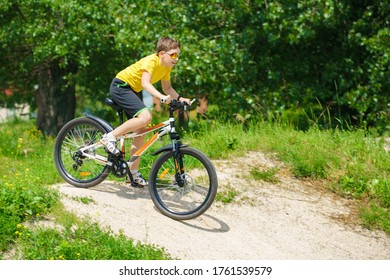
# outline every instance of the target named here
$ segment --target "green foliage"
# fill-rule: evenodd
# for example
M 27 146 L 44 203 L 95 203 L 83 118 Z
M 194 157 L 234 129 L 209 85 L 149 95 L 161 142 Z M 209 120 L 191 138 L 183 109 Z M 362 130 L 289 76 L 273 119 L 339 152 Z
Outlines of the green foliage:
M 75 201 L 80 202 L 84 204 L 89 204 L 94 202 L 94 199 L 90 197 L 83 197 L 75 196 L 77 197 L 72 196 L 71 199 Z
M 39 73 L 53 65 L 58 65 L 60 69 L 68 69 L 61 78 L 66 86 L 70 86 L 76 83 L 80 85 L 87 85 L 89 90 L 80 94 L 88 93 L 94 96 L 105 96 L 107 89 L 103 95 L 100 89 L 104 84 L 106 89 L 111 78 L 109 66 L 113 61 L 112 57 L 116 57 L 115 44 L 112 31 L 114 27 L 112 23 L 113 17 L 107 11 L 111 10 L 110 3 L 106 1 L 95 1 L 91 3 L 76 1 L 47 0 L 43 1 L 28 0 L 15 2 L 5 0 L 0 5 L 0 51 L 3 55 L 0 59 L 0 76 L 4 77 L 0 81 L 0 88 L 14 87 L 14 92 L 15 103 L 27 99 L 33 105 L 35 87 L 39 82 Z M 10 103 L 8 97 L 0 96 L 0 105 L 4 102 Z M 51 77 L 46 75 L 43 79 L 54 79 L 55 73 Z
M 54 166 L 52 160 L 52 151 L 53 145 L 52 140 L 44 138 L 41 133 L 36 130 L 33 123 L 29 123 L 15 121 L 0 125 L 0 155 L 2 162 L 0 170 L 0 251 L 6 249 L 13 240 L 19 224 L 50 211 L 50 210 L 57 202 L 59 198 L 58 192 L 45 186 L 59 181 L 58 175 L 54 173 Z
M 250 170 L 250 174 L 254 180 L 261 180 L 272 183 L 275 183 L 279 181 L 275 176 L 277 173 L 279 169 L 277 168 L 273 168 L 266 170 L 262 171 L 257 169 L 258 168 L 252 168 L 251 172 Z
M 238 193 L 239 192 L 230 186 L 229 186 L 225 189 L 227 190 L 219 191 L 217 194 L 215 200 L 224 203 L 222 204 L 227 204 L 232 202 L 237 197 Z
M 207 124 L 207 121 L 202 121 L 198 124 L 193 126 L 192 131 L 185 135 L 185 139 L 191 143 L 195 147 L 201 150 L 206 152 L 209 157 L 214 158 L 226 158 L 230 156 L 232 152 L 238 150 L 239 152 L 242 145 L 242 139 L 240 139 L 243 133 L 244 132 L 237 132 L 239 126 L 237 127 L 229 123 L 224 124 L 212 123 Z
M 78 84 L 79 107 L 86 99 L 102 101 L 107 94 L 110 82 L 117 72 L 143 56 L 154 51 L 156 41 L 162 36 L 170 36 L 180 39 L 182 47 L 182 57 L 172 76 L 175 88 L 184 96 L 206 96 L 212 104 L 218 105 L 217 110 L 208 116 L 230 121 L 236 113 L 253 119 L 260 113 L 264 119 L 268 117 L 268 111 L 278 115 L 288 110 L 292 112 L 309 111 L 321 104 L 328 109 L 332 127 L 342 127 L 346 123 L 363 127 L 376 127 L 381 133 L 389 128 L 388 104 L 389 82 L 389 20 L 390 8 L 387 1 L 294 1 L 290 0 L 276 1 L 159 1 L 98 1 L 90 2 L 49 0 L 41 1 L 13 1 L 5 0 L 0 3 L 0 88 L 5 89 L 13 85 L 16 94 L 11 98 L 0 94 L 0 103 L 9 105 L 22 100 L 34 104 L 34 87 L 37 83 L 37 71 L 54 62 L 65 68 L 70 65 L 75 71 L 66 74 L 62 79 Z M 322 111 L 313 110 L 314 115 Z
M 60 192 L 48 186 L 61 181 L 55 168 L 52 156 L 54 144 L 54 139 L 43 137 L 41 133 L 34 128 L 34 123 L 15 120 L 11 122 L 2 123 L 0 127 L 0 155 L 1 161 L 0 172 L 0 256 L 12 246 L 18 246 L 16 258 L 29 259 L 163 259 L 169 259 L 168 254 L 162 249 L 147 245 L 135 243 L 127 238 L 122 234 L 116 235 L 109 230 L 100 230 L 96 224 L 86 221 L 80 221 L 59 206 Z M 37 228 L 29 226 L 30 222 L 40 221 L 43 216 L 54 212 L 58 222 L 64 227 L 63 231 L 53 228 Z M 93 199 L 86 197 L 73 198 L 81 203 L 92 203 Z
M 390 184 L 388 176 L 390 172 L 390 157 L 384 147 L 384 141 L 375 134 L 371 134 L 364 130 L 349 131 L 335 130 L 319 130 L 315 125 L 304 132 L 282 123 L 274 122 L 250 122 L 247 130 L 243 130 L 241 125 L 226 123 L 209 123 L 205 126 L 206 120 L 203 124 L 197 125 L 203 129 L 188 135 L 185 141 L 198 148 L 213 158 L 226 158 L 236 156 L 243 156 L 247 150 L 261 150 L 276 153 L 277 157 L 288 165 L 295 176 L 299 178 L 311 178 L 318 179 L 328 182 L 328 187 L 343 196 L 360 200 L 363 205 L 368 200 L 367 209 L 362 206 L 362 218 L 379 215 L 384 222 L 374 225 L 389 232 L 388 223 L 389 216 Z M 271 169 L 264 172 L 252 169 L 251 176 L 264 180 L 274 180 L 275 170 Z M 237 139 L 234 151 L 227 146 L 222 144 L 233 135 Z M 221 198 L 228 200 L 234 195 L 227 192 L 221 194 Z
M 1 126 L 0 141 L 0 155 L 10 157 L 14 157 L 17 159 L 22 160 L 26 158 L 38 156 L 45 153 L 39 150 L 43 146 L 51 140 L 45 138 L 40 131 L 37 130 L 32 122 L 26 122 L 15 119 Z M 16 126 L 20 129 L 15 129 Z M 6 168 L 7 166 L 2 165 Z
M 33 230 L 27 227 L 20 227 L 18 231 L 18 239 L 17 241 L 21 258 L 29 260 L 125 260 L 163 260 L 171 258 L 163 249 L 135 242 L 125 237 L 122 233 L 118 234 L 113 234 L 111 230 L 107 229 L 102 230 L 96 223 L 85 221 L 75 221 L 74 223 L 70 223 L 62 230 L 51 228 L 37 228 Z
M 388 209 L 390 205 L 390 182 L 388 176 L 390 169 L 390 159 L 388 153 L 383 147 L 384 143 L 372 137 L 366 137 L 364 131 L 359 131 L 352 133 L 343 132 L 343 139 L 340 145 L 340 166 L 345 171 L 338 175 L 337 185 L 333 186 L 345 195 L 359 198 L 363 198 L 367 197 L 372 200 L 380 207 Z
M 368 228 L 373 229 L 382 229 L 389 234 L 390 234 L 390 213 L 389 208 L 385 209 L 387 208 L 380 207 L 375 203 L 366 207 L 362 210 L 362 217 L 364 225 Z

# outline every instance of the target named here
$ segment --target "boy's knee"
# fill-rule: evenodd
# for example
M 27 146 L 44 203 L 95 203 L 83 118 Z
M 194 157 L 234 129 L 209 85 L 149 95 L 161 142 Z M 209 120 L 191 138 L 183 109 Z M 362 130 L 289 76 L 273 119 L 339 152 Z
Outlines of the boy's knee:
M 144 124 L 146 126 L 150 123 L 152 119 L 152 115 L 149 110 L 146 110 L 142 112 L 138 115 L 138 117 Z

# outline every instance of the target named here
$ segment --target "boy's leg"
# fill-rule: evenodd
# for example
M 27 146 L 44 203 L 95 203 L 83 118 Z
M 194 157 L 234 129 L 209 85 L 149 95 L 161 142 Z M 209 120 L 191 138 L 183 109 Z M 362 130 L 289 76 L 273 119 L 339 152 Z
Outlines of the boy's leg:
M 120 151 L 116 147 L 115 143 L 117 138 L 120 136 L 132 131 L 136 131 L 140 129 L 144 128 L 151 122 L 152 116 L 150 112 L 146 109 L 138 114 L 138 116 L 127 121 L 115 129 L 111 132 L 107 134 L 101 139 L 101 143 L 103 143 L 110 152 L 116 154 L 120 154 Z M 143 145 L 141 140 L 135 139 L 137 142 L 136 147 L 139 147 L 135 151 L 139 149 Z
M 144 179 L 138 170 L 139 168 L 140 162 L 140 158 L 137 159 L 137 160 L 133 162 L 131 167 L 130 167 L 133 179 L 133 183 L 137 186 L 142 188 L 143 187 L 148 185 L 148 181 Z M 147 110 L 146 111 L 142 111 L 137 117 L 131 120 L 140 119 L 136 122 L 132 122 L 135 123 L 142 125 L 143 126 L 139 129 L 135 129 L 131 131 L 141 131 L 145 129 L 147 125 L 151 122 L 152 117 L 151 113 Z M 131 148 L 131 155 L 133 155 L 144 145 L 145 141 L 144 142 L 145 138 L 146 137 L 142 136 L 134 139 L 133 140 Z
M 144 144 L 144 140 L 145 138 L 143 135 L 142 137 L 138 137 L 133 140 L 131 147 L 131 155 L 132 155 L 138 151 Z M 140 158 L 138 158 L 132 165 L 131 169 L 134 170 L 138 170 L 139 168 Z
M 129 132 L 136 131 L 140 129 L 145 128 L 151 121 L 152 120 L 152 116 L 148 109 L 141 111 L 137 116 L 133 118 L 128 120 L 118 127 L 112 131 L 112 133 L 116 138 Z
M 130 166 L 130 171 L 132 175 L 133 181 L 130 181 L 128 176 L 127 179 L 126 183 L 132 183 L 131 186 L 134 186 L 142 188 L 148 185 L 148 181 L 144 179 L 138 169 L 139 169 L 140 161 L 140 157 L 135 161 L 133 162 L 131 168 Z M 133 140 L 131 147 L 131 155 L 133 155 L 144 145 L 144 141 L 145 137 L 143 135 L 142 137 L 138 137 Z
M 101 141 L 110 152 L 120 153 L 115 144 L 116 138 L 130 132 L 134 132 L 144 128 L 151 122 L 152 116 L 148 109 L 142 101 L 141 94 L 134 92 L 128 84 L 116 78 L 114 78 L 110 88 L 110 93 L 112 98 L 125 112 L 129 120 L 124 123 L 103 137 Z M 138 171 L 140 161 L 138 158 L 131 167 L 131 171 L 133 179 L 133 183 L 140 187 L 148 185 L 148 182 L 144 179 Z M 133 140 L 131 151 L 132 155 L 141 148 L 144 142 L 144 136 Z
M 133 178 L 132 186 L 143 187 L 148 185 L 148 181 L 144 179 L 138 169 L 139 169 L 140 161 L 140 157 L 135 161 L 133 162 L 130 170 Z M 145 137 L 138 137 L 133 140 L 133 142 L 131 148 L 131 156 L 135 153 L 143 146 Z M 130 184 L 130 181 L 126 181 L 129 182 Z

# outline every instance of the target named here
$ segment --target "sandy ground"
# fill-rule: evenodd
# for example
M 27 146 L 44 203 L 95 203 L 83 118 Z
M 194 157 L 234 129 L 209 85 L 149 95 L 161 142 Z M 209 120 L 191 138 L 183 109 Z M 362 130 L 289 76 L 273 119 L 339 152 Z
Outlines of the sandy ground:
M 134 240 L 163 247 L 173 258 L 193 260 L 252 260 L 256 259 L 279 260 L 370 260 L 390 260 L 390 236 L 378 231 L 370 231 L 358 225 L 356 217 L 356 208 L 353 201 L 342 198 L 326 190 L 317 182 L 300 181 L 291 176 L 283 165 L 258 152 L 252 152 L 242 158 L 226 161 L 222 160 L 214 161 L 218 174 L 220 187 L 219 191 L 235 190 L 238 194 L 234 202 L 226 204 L 217 202 L 204 214 L 196 219 L 182 222 L 173 220 L 160 214 L 154 206 L 150 198 L 148 189 L 134 189 L 122 184 L 107 181 L 92 189 L 82 189 L 63 184 L 57 186 L 64 195 L 63 202 L 67 209 L 81 215 L 86 215 L 91 217 L 103 226 L 108 226 L 115 232 L 121 231 Z M 265 170 L 278 167 L 277 182 L 252 181 L 248 173 L 254 168 Z M 93 199 L 93 203 L 85 204 L 77 201 L 71 197 L 89 197 Z

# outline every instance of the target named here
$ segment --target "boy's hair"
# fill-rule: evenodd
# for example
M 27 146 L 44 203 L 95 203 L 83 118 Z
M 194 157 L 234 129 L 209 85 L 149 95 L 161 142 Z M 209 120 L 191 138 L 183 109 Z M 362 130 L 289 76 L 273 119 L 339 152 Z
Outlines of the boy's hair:
M 157 54 L 161 51 L 168 51 L 173 49 L 180 48 L 180 43 L 176 40 L 169 37 L 163 37 L 161 38 L 160 38 L 157 44 L 156 50 L 156 54 Z

